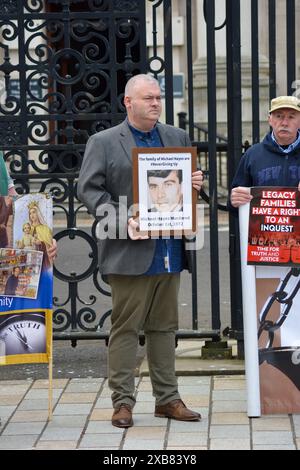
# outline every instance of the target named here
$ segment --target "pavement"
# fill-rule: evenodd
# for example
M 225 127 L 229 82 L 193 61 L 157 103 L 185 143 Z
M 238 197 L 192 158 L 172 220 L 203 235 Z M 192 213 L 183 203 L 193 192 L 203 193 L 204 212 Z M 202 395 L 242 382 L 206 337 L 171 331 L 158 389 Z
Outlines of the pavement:
M 176 351 L 176 368 L 178 375 L 179 389 L 183 399 L 190 408 L 201 413 L 203 419 L 199 422 L 181 422 L 164 418 L 154 418 L 154 405 L 146 360 L 144 359 L 136 372 L 136 405 L 134 409 L 134 426 L 126 430 L 113 427 L 110 422 L 112 413 L 109 387 L 105 377 L 78 377 L 54 378 L 53 383 L 53 406 L 52 419 L 48 420 L 48 383 L 47 379 L 0 380 L 0 414 L 2 421 L 0 428 L 0 450 L 17 449 L 58 450 L 104 450 L 108 451 L 135 450 L 183 451 L 190 452 L 205 450 L 293 450 L 300 449 L 300 415 L 270 415 L 251 419 L 247 417 L 244 362 L 237 359 L 232 345 L 233 359 L 223 360 L 205 360 L 201 358 L 201 348 L 198 340 L 181 340 Z

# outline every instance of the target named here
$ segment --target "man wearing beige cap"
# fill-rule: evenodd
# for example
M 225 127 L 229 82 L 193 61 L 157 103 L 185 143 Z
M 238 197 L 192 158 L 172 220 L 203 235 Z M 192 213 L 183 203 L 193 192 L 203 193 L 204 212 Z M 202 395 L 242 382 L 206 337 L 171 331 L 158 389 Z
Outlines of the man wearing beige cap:
M 280 186 L 297 187 L 300 191 L 300 100 L 294 96 L 281 96 L 271 100 L 271 107 L 269 111 L 269 123 L 273 130 L 267 134 L 261 143 L 256 144 L 249 148 L 242 158 L 232 183 L 232 189 L 230 199 L 230 206 L 237 208 L 251 200 L 250 187 L 255 186 Z

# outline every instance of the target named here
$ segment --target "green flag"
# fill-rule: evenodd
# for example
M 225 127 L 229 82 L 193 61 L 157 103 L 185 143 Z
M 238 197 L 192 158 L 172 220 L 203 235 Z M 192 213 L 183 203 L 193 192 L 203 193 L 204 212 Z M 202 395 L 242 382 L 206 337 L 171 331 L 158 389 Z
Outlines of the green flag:
M 8 175 L 2 152 L 0 152 L 0 195 L 3 196 L 7 195 L 8 193 Z

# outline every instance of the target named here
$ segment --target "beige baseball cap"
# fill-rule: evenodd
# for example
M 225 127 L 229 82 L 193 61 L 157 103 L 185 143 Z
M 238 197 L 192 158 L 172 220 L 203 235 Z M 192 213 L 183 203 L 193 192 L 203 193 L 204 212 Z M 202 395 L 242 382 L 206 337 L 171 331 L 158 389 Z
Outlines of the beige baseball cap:
M 271 113 L 278 109 L 285 108 L 289 108 L 297 111 L 300 112 L 300 101 L 297 97 L 293 96 L 280 96 L 271 100 L 271 108 L 268 113 Z

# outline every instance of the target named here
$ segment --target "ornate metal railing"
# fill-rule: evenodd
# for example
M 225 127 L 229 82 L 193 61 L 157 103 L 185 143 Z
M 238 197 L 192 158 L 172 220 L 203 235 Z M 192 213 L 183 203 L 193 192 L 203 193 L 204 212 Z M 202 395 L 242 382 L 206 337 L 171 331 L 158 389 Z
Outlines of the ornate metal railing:
M 107 333 L 103 332 L 103 326 L 110 313 L 109 303 L 103 308 L 98 298 L 110 296 L 108 287 L 102 280 L 97 267 L 97 247 L 94 233 L 95 223 L 90 220 L 88 229 L 80 229 L 87 217 L 86 210 L 77 199 L 76 184 L 86 142 L 91 134 L 119 123 L 125 116 L 122 100 L 125 83 L 132 74 L 146 70 L 145 2 L 114 0 L 2 0 L 1 5 L 0 30 L 0 147 L 3 151 L 19 194 L 31 191 L 47 191 L 52 192 L 55 212 L 54 222 L 63 226 L 63 230 L 58 230 L 55 236 L 59 241 L 60 255 L 54 269 L 56 284 L 54 303 L 54 338 L 80 337 L 81 333 L 107 337 Z M 82 260 L 91 260 L 83 268 L 80 262 L 70 268 L 63 254 L 66 250 L 70 260 L 83 240 L 85 244 L 81 254 Z M 80 286 L 85 282 L 89 283 L 84 292 L 92 292 L 87 296 L 80 293 Z
M 60 254 L 55 267 L 54 329 L 56 338 L 108 337 L 104 328 L 110 313 L 109 290 L 99 274 L 96 261 L 95 223 L 77 199 L 76 184 L 86 142 L 91 134 L 118 124 L 126 116 L 122 101 L 125 83 L 133 74 L 149 71 L 158 77 L 163 74 L 165 86 L 165 116 L 167 124 L 174 124 L 173 49 L 172 22 L 174 1 L 165 0 L 1 0 L 0 25 L 0 145 L 19 192 L 50 191 L 53 195 L 56 226 L 61 225 L 64 229 L 57 228 L 55 236 L 59 240 Z M 183 30 L 184 38 L 181 59 L 185 61 L 185 87 L 183 91 L 188 119 L 187 129 L 195 145 L 208 155 L 209 186 L 206 200 L 209 206 L 210 242 L 211 331 L 202 333 L 216 338 L 220 330 L 220 288 L 218 238 L 218 172 L 217 152 L 224 143 L 228 154 L 226 177 L 231 181 L 242 152 L 242 133 L 241 0 L 224 1 L 224 19 L 216 25 L 216 1 L 203 0 L 203 12 L 199 8 L 201 2 L 179 1 L 175 7 L 184 20 Z M 194 139 L 195 107 L 204 105 L 194 102 L 195 89 L 193 64 L 195 59 L 193 40 L 195 7 L 198 15 L 203 14 L 206 39 L 207 111 L 208 133 L 204 141 Z M 242 329 L 240 267 L 237 220 L 229 218 L 229 237 L 231 284 L 231 326 L 235 335 L 240 338 Z M 226 32 L 226 67 L 227 129 L 228 143 L 217 142 L 217 91 L 216 31 L 221 29 Z M 253 142 L 257 142 L 260 136 L 259 65 L 258 0 L 251 0 L 251 64 L 252 132 Z M 296 76 L 295 32 L 296 18 L 295 0 L 286 1 L 287 94 L 292 94 Z M 270 0 L 267 5 L 269 48 L 269 98 L 276 95 L 276 1 Z M 197 275 L 195 261 L 192 277 L 192 329 L 195 336 L 203 334 L 198 330 Z M 151 45 L 146 46 L 146 19 L 149 21 Z M 163 32 L 163 39 L 159 41 L 160 25 Z

